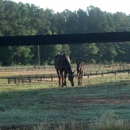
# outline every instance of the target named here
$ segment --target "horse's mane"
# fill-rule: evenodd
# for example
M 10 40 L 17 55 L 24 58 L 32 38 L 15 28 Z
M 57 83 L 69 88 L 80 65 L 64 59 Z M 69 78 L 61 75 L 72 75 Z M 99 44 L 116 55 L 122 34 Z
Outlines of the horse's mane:
M 63 55 L 66 61 L 66 65 L 68 69 L 68 73 L 72 73 L 71 62 L 70 64 L 70 59 L 68 55 L 64 53 Z
M 55 61 L 58 57 L 59 59 L 58 62 L 60 61 L 61 62 L 62 62 L 62 67 L 67 69 L 69 74 L 70 73 L 72 72 L 70 61 L 70 59 L 68 55 L 64 53 L 65 54 L 61 54 L 57 55 Z M 62 61 L 59 60 L 61 59 Z M 59 64 L 60 63 L 58 63 L 58 64 Z
M 65 57 L 69 64 L 70 66 L 70 59 L 68 55 L 64 53 L 63 56 Z

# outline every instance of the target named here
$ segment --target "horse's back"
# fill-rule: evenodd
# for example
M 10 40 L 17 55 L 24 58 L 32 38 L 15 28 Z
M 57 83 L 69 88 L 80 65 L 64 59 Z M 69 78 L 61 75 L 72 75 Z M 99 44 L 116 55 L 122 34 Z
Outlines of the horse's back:
M 55 56 L 55 68 L 57 69 L 61 69 L 63 67 L 63 63 L 64 59 L 63 55 L 59 54 Z
M 56 54 L 55 59 L 54 65 L 56 69 L 58 69 L 60 65 L 60 63 L 61 55 L 57 55 Z
M 66 54 L 61 54 L 63 55 L 59 54 L 55 56 L 55 63 L 54 64 L 56 69 L 63 69 L 66 65 L 68 62 L 70 65 L 70 59 L 68 55 Z

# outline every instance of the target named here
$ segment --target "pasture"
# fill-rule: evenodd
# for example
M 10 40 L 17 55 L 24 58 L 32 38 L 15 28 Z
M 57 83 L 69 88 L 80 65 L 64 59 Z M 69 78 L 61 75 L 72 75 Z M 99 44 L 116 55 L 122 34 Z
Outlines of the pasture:
M 0 67 L 0 85 L 5 84 L 11 83 L 9 82 L 9 78 L 10 78 L 14 80 L 13 83 L 16 83 L 15 79 L 19 80 L 20 79 L 22 81 L 18 81 L 22 83 L 31 82 L 40 82 L 57 80 L 57 76 L 56 71 L 54 67 L 55 66 L 42 66 L 38 67 L 30 66 L 15 66 L 13 67 Z M 84 73 L 83 71 L 84 78 L 86 77 L 101 76 L 113 74 L 123 73 L 127 73 L 129 74 L 130 69 L 130 65 L 128 64 L 107 64 L 109 65 L 101 64 L 86 64 L 88 65 L 84 65 Z M 76 65 L 72 65 L 72 70 L 75 71 L 76 69 Z M 76 71 L 75 74 L 75 78 L 77 74 L 77 72 Z M 3 79 L 5 80 L 2 80 Z
M 3 129 L 30 129 L 30 130 L 34 129 L 34 126 L 37 126 L 42 123 L 46 123 L 52 126 L 56 125 L 61 123 L 66 124 L 73 122 L 76 124 L 84 123 L 87 127 L 98 119 L 105 113 L 112 112 L 117 115 L 122 119 L 129 122 L 130 120 L 130 75 L 125 73 L 117 75 L 101 76 L 96 76 L 88 78 L 83 77 L 83 85 L 78 87 L 78 82 L 76 77 L 74 81 L 76 85 L 73 88 L 67 80 L 68 87 L 60 88 L 59 89 L 57 80 L 50 82 L 49 81 L 36 83 L 16 84 L 7 84 L 5 79 L 1 79 L 0 90 L 0 128 Z M 35 72 L 25 71 L 26 75 L 29 72 L 33 74 Z M 7 73 L 1 71 L 1 75 Z M 20 74 L 13 71 L 11 71 L 15 74 Z M 96 67 L 100 70 L 102 68 Z M 117 66 L 113 68 L 118 69 Z M 48 70 L 45 72 L 50 73 Z M 39 73 L 43 73 L 40 70 Z M 90 69 L 94 70 L 93 68 Z

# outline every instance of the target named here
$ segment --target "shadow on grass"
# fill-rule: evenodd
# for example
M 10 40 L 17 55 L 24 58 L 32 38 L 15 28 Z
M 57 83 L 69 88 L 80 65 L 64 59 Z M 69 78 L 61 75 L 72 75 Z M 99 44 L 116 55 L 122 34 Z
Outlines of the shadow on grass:
M 102 103 L 107 99 L 110 103 L 116 100 L 120 100 L 120 98 L 121 94 L 124 99 L 128 99 L 130 95 L 129 94 L 130 88 L 129 83 L 125 83 L 125 85 L 119 82 L 114 82 L 112 83 L 105 83 L 92 85 L 88 85 L 75 87 L 69 87 L 61 88 L 55 87 L 51 88 L 42 88 L 42 84 L 39 88 L 39 86 L 32 85 L 6 86 L 4 91 L 3 87 L 0 93 L 0 127 L 4 129 L 9 128 L 13 129 L 14 128 L 26 129 L 27 126 L 30 130 L 30 128 L 37 125 L 42 122 L 49 122 L 47 123 L 56 122 L 60 123 L 59 122 L 63 123 L 64 121 L 67 125 L 70 122 L 74 121 L 76 123 L 83 122 L 88 124 L 88 123 L 101 116 L 103 112 L 114 110 L 115 112 L 120 114 L 125 118 L 129 120 L 130 119 L 130 115 L 128 115 L 129 110 L 130 106 L 126 101 L 123 106 L 122 102 L 118 103 L 120 104 L 111 104 L 106 102 Z M 99 101 L 101 102 L 96 102 Z

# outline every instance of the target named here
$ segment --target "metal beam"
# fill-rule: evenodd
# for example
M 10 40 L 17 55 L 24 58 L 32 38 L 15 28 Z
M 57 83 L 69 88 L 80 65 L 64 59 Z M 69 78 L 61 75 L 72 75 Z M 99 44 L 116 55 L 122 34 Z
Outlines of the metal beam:
M 25 36 L 10 36 L 0 37 L 0 46 L 15 46 L 32 45 L 46 45 L 63 44 L 74 44 L 91 43 L 109 42 L 125 42 L 130 41 L 130 32 L 110 32 L 106 33 L 91 33 L 73 34 L 68 34 L 50 35 L 43 35 Z

